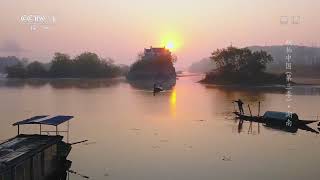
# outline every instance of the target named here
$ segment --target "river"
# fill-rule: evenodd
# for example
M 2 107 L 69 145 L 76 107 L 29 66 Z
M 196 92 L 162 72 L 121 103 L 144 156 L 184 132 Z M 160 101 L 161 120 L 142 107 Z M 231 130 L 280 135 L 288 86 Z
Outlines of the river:
M 86 143 L 74 145 L 68 158 L 72 161 L 71 169 L 78 174 L 70 173 L 70 180 L 82 179 L 86 177 L 98 180 L 107 179 L 122 180 L 126 179 L 135 180 L 196 180 L 222 179 L 253 180 L 286 179 L 297 180 L 303 179 L 314 180 L 319 179 L 320 151 L 320 139 L 318 134 L 302 130 L 292 133 L 269 128 L 261 124 L 245 122 L 240 129 L 232 113 L 234 109 L 232 100 L 241 98 L 246 104 L 250 104 L 253 115 L 257 114 L 257 104 L 261 100 L 261 114 L 268 110 L 287 111 L 287 103 L 284 88 L 280 87 L 248 88 L 213 86 L 204 85 L 196 82 L 202 77 L 196 76 L 186 76 L 178 79 L 174 88 L 153 96 L 152 91 L 135 88 L 123 79 L 101 80 L 31 80 L 27 82 L 18 80 L 9 80 L 1 79 L 0 84 L 0 112 L 1 116 L 0 141 L 16 135 L 16 128 L 10 125 L 15 122 L 36 115 L 72 115 L 76 117 L 70 121 L 70 143 L 87 139 Z M 293 88 L 292 110 L 298 114 L 300 119 L 314 120 L 319 112 L 320 96 L 320 86 L 302 86 Z M 26 126 L 21 128 L 22 132 L 38 131 L 36 127 Z M 310 127 L 317 129 L 317 123 L 312 123 Z M 246 107 L 245 112 L 249 113 Z

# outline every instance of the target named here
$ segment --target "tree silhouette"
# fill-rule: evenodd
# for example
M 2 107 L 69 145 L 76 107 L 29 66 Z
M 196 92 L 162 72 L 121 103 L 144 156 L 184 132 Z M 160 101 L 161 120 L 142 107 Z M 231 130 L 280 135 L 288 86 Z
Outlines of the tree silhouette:
M 217 68 L 213 71 L 207 73 L 205 79 L 201 80 L 204 82 L 223 84 L 233 83 L 240 84 L 264 84 L 268 83 L 273 84 L 284 84 L 285 80 L 283 75 L 276 75 L 265 72 L 267 64 L 273 61 L 273 57 L 264 51 L 257 51 L 253 52 L 247 48 L 243 48 L 230 47 L 222 49 L 218 49 L 212 53 L 210 59 L 215 63 Z

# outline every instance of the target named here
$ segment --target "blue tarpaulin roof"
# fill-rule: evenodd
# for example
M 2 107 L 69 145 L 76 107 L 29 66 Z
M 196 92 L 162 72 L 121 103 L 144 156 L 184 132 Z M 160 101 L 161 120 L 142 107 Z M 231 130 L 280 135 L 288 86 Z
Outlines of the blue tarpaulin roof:
M 266 111 L 264 115 L 263 114 L 263 118 L 268 119 L 276 119 L 286 121 L 289 117 L 289 116 L 288 112 L 284 112 L 270 111 Z M 292 118 L 296 120 L 300 120 L 299 119 L 296 113 L 292 113 Z
M 13 126 L 23 124 L 35 124 L 35 122 L 48 116 L 46 115 L 42 115 L 40 116 L 35 116 L 21 121 L 14 123 Z
M 73 116 L 60 115 L 49 118 L 46 118 L 49 116 L 45 115 L 43 116 L 35 116 L 31 118 L 14 123 L 13 126 L 19 125 L 32 124 L 38 124 L 51 125 L 56 126 L 69 120 L 73 118 Z
M 287 120 L 288 118 L 288 113 L 284 112 L 268 111 L 266 111 L 263 116 L 265 118 L 271 118 L 276 119 Z

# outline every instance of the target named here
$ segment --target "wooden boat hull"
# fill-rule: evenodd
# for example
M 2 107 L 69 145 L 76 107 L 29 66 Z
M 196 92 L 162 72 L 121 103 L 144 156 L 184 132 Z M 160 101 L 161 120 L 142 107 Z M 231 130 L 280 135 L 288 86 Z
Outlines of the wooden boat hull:
M 57 144 L 57 152 L 59 159 L 66 159 L 66 158 L 69 154 L 72 148 L 71 144 L 61 141 Z
M 265 126 L 270 128 L 288 132 L 292 133 L 296 133 L 298 129 L 300 129 L 318 134 L 319 132 L 313 129 L 306 125 L 312 123 L 317 122 L 318 121 L 312 120 L 303 120 L 289 119 L 290 121 L 289 123 L 287 120 L 274 118 L 266 118 L 263 116 L 250 116 L 242 114 L 241 114 L 238 112 L 233 112 L 236 116 L 236 118 L 242 120 L 246 121 L 262 123 L 266 125 Z

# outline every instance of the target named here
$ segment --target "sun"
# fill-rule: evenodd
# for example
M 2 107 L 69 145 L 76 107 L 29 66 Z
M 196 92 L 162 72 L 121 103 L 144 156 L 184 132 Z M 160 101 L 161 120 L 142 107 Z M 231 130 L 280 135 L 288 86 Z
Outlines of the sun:
M 175 48 L 175 46 L 173 42 L 171 41 L 170 41 L 166 43 L 165 48 L 171 50 L 169 51 L 173 51 Z
M 179 34 L 175 33 L 169 33 L 162 36 L 161 44 L 163 48 L 164 47 L 172 52 L 176 51 L 180 48 L 181 44 L 181 42 Z

